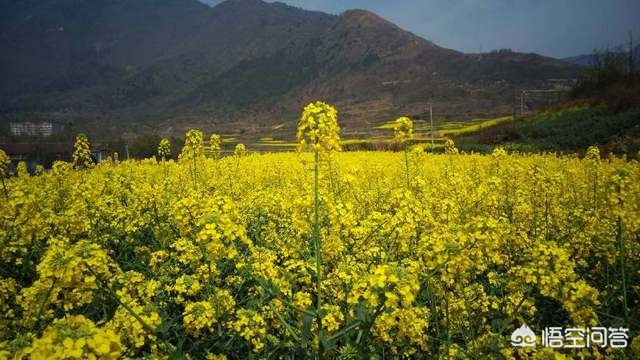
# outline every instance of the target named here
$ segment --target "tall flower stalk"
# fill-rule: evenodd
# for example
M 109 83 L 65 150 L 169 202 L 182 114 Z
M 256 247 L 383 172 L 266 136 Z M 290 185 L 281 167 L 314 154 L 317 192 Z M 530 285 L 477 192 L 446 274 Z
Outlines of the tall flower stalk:
M 165 138 L 164 138 L 160 141 L 157 152 L 160 158 L 163 165 L 164 178 L 167 179 L 167 172 L 166 159 L 171 156 L 171 144 L 169 140 Z
M 210 156 L 213 158 L 218 158 L 221 148 L 221 139 L 220 135 L 216 134 L 212 134 L 210 137 L 209 142 L 209 148 Z
M 592 164 L 591 166 L 593 182 L 593 210 L 595 214 L 598 209 L 598 199 L 597 195 L 598 183 L 598 169 L 600 161 L 600 152 L 598 146 L 590 146 L 587 151 L 585 158 Z
M 171 156 L 171 144 L 169 140 L 165 138 L 163 138 L 159 143 L 157 151 L 158 155 L 163 162 L 168 158 Z
M 337 110 L 330 105 L 320 101 L 310 104 L 305 107 L 298 125 L 297 136 L 300 152 L 309 149 L 314 153 L 314 181 L 313 185 L 314 197 L 314 215 L 312 235 L 316 269 L 316 318 L 318 333 L 320 339 L 319 348 L 319 354 L 322 359 L 324 351 L 322 337 L 322 269 L 322 241 L 320 233 L 319 212 L 320 208 L 319 187 L 319 166 L 321 154 L 329 154 L 333 151 L 341 151 L 339 134 L 338 115 Z
M 450 155 L 455 155 L 459 154 L 459 152 L 453 140 L 449 139 L 447 139 L 444 144 L 445 154 Z
M 624 309 L 625 326 L 630 326 L 629 320 L 630 318 L 628 300 L 627 275 L 626 270 L 626 250 L 623 229 L 623 220 L 621 214 L 624 214 L 625 200 L 624 191 L 623 191 L 628 173 L 625 169 L 619 168 L 613 178 L 613 182 L 615 187 L 615 200 L 617 208 L 615 211 L 616 213 L 616 240 L 618 248 L 618 261 L 620 265 L 622 288 L 622 297 Z
M 410 186 L 409 169 L 408 153 L 407 142 L 413 138 L 413 122 L 410 118 L 406 117 L 401 117 L 396 119 L 393 125 L 394 133 L 394 141 L 399 145 L 403 146 L 404 150 L 405 170 L 405 174 L 406 184 L 407 190 Z
M 244 144 L 240 143 L 238 144 L 237 144 L 234 150 L 234 155 L 238 157 L 241 157 L 246 155 L 247 153 L 246 147 Z
M 197 181 L 197 162 L 204 157 L 204 134 L 200 130 L 192 129 L 187 132 L 185 139 L 185 144 L 179 156 L 179 161 L 187 163 L 188 161 L 190 164 L 190 170 L 193 183 L 195 188 Z
M 89 141 L 86 135 L 81 133 L 77 135 L 75 140 L 73 156 L 72 155 L 73 160 L 74 168 L 80 170 L 93 168 L 94 164 L 91 154 Z

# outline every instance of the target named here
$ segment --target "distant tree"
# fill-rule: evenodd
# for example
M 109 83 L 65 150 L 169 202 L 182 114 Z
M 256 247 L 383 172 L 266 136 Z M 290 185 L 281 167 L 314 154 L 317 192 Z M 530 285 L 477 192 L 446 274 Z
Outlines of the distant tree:
M 158 145 L 162 139 L 159 135 L 153 134 L 145 134 L 137 137 L 133 140 L 129 148 L 129 153 L 131 157 L 136 158 L 149 158 L 155 155 L 157 150 Z
M 628 54 L 620 51 L 613 51 L 608 49 L 604 51 L 595 50 L 591 58 L 591 66 L 585 68 L 579 76 L 578 80 L 573 89 L 573 93 L 574 97 L 589 96 L 598 95 L 605 88 L 613 84 L 618 83 L 631 78 L 631 74 L 629 72 L 631 69 L 628 64 Z
M 499 55 L 510 54 L 514 52 L 511 48 L 502 48 L 498 49 L 495 49 L 490 52 L 490 53 L 495 55 L 495 54 Z

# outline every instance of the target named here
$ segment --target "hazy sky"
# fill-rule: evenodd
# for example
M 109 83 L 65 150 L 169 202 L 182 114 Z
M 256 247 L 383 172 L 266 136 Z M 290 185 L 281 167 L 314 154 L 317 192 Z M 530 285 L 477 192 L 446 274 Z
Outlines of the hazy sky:
M 640 43 L 640 0 L 368 0 L 280 0 L 285 3 L 307 9 L 337 14 L 347 9 L 358 8 L 369 10 L 416 34 L 443 46 L 467 52 L 487 51 L 500 48 L 511 48 L 518 51 L 542 53 L 549 56 L 562 57 L 590 53 L 593 49 L 617 45 L 628 40 L 628 31 L 633 31 L 636 44 Z M 201 0 L 210 4 L 217 4 L 221 0 Z

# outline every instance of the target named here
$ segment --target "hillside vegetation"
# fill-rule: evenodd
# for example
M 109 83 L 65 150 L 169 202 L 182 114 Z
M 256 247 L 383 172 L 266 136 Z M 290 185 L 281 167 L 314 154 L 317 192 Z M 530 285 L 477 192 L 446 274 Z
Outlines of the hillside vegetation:
M 549 111 L 536 115 L 486 128 L 469 135 L 456 138 L 461 149 L 486 151 L 499 144 L 513 150 L 524 151 L 559 151 L 570 152 L 577 151 L 582 152 L 592 145 L 599 145 L 603 151 L 634 156 L 640 149 L 640 109 L 626 111 L 618 113 L 612 113 L 603 107 L 597 107 L 583 106 Z
M 568 99 L 563 102 L 537 114 L 512 121 L 500 123 L 457 138 L 463 149 L 486 150 L 498 143 L 514 150 L 525 151 L 573 151 L 584 152 L 588 146 L 597 145 L 606 153 L 624 154 L 635 157 L 640 149 L 640 64 L 633 53 L 606 52 L 592 55 L 593 65 L 582 72 Z
M 22 1 L 0 0 L 0 52 L 8 55 L 0 58 L 0 115 L 30 117 L 35 113 L 66 122 L 74 118 L 75 130 L 88 131 L 92 137 L 150 132 L 178 135 L 193 127 L 224 133 L 239 131 L 259 136 L 294 135 L 299 108 L 310 101 L 321 98 L 340 107 L 345 131 L 356 131 L 372 121 L 384 121 L 423 112 L 427 99 L 433 97 L 442 112 L 456 116 L 498 116 L 512 106 L 514 88 L 546 88 L 550 79 L 574 78 L 579 67 L 555 59 L 505 50 L 482 54 L 468 54 L 444 48 L 417 36 L 368 11 L 351 9 L 337 16 L 259 0 L 227 0 L 210 9 L 196 0 L 144 0 L 128 1 L 60 0 Z M 279 124 L 286 125 L 275 135 L 272 127 Z M 0 134 L 6 122 L 0 117 Z

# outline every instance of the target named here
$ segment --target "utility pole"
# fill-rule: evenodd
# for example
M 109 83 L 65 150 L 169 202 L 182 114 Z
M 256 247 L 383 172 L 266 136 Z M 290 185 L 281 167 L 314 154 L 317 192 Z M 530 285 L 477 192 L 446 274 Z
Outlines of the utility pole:
M 524 101 L 525 91 L 524 89 L 521 93 L 520 105 L 521 109 L 520 116 L 523 117 L 524 111 Z

